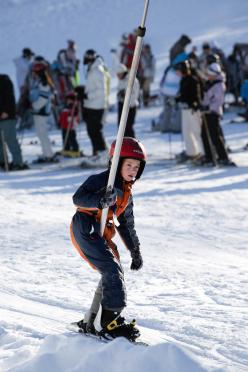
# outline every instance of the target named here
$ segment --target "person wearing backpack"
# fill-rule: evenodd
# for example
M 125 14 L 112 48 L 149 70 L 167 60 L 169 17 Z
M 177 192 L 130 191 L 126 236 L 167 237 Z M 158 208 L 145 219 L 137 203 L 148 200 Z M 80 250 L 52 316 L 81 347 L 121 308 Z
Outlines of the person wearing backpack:
M 31 78 L 29 82 L 29 98 L 32 105 L 32 110 L 36 132 L 40 142 L 42 150 L 42 155 L 34 162 L 43 163 L 57 162 L 57 160 L 54 156 L 48 134 L 47 125 L 47 119 L 51 112 L 51 108 L 53 93 L 53 84 L 47 72 L 47 64 L 42 61 L 36 62 L 32 65 L 32 74 Z

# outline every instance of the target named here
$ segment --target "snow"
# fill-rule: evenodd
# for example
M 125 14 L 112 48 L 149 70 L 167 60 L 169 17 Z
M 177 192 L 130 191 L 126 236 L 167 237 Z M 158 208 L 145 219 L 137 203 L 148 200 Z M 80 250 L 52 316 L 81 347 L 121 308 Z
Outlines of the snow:
M 248 371 L 248 332 L 247 267 L 248 261 L 247 244 L 248 152 L 235 152 L 230 156 L 238 164 L 238 168 L 191 168 L 184 166 L 174 166 L 166 159 L 182 150 L 181 136 L 150 132 L 151 121 L 161 112 L 161 105 L 139 110 L 135 129 L 148 151 L 148 162 L 143 177 L 134 187 L 136 227 L 141 243 L 145 267 L 139 272 L 131 272 L 129 254 L 118 239 L 128 292 L 128 305 L 123 314 L 129 319 L 136 318 L 144 338 L 150 341 L 151 347 L 135 346 L 122 339 L 106 344 L 70 332 L 67 327 L 70 322 L 81 319 L 90 304 L 99 277 L 80 257 L 72 246 L 69 235 L 69 224 L 74 211 L 71 198 L 76 189 L 93 171 L 77 168 L 44 167 L 26 171 L 0 174 L 0 239 L 1 243 L 0 258 L 0 370 L 13 372 L 114 371 L 140 372 Z M 33 2 L 29 0 L 5 0 L 0 3 L 5 15 L 0 20 L 2 53 L 0 63 L 1 72 L 10 73 L 14 80 L 13 60 L 26 45 L 52 59 L 69 38 L 75 38 L 78 44 L 80 55 L 89 47 L 94 46 L 110 61 L 109 49 L 118 44 L 121 34 L 138 26 L 142 13 L 143 1 L 83 1 L 69 0 Z M 157 81 L 161 77 L 169 47 L 182 33 L 188 33 L 199 46 L 203 40 L 214 38 L 230 53 L 234 41 L 247 41 L 247 1 L 200 2 L 193 0 L 184 4 L 178 0 L 171 2 L 153 0 L 149 8 L 147 40 L 151 41 L 158 61 Z M 248 123 L 227 124 L 232 113 L 227 113 L 222 123 L 228 145 L 237 151 L 248 142 Z M 37 137 L 30 131 L 20 136 L 24 158 L 30 161 L 40 153 L 39 145 L 30 143 Z M 109 145 L 116 135 L 116 112 L 109 112 L 105 132 Z M 82 150 L 90 154 L 90 146 L 84 125 L 80 125 L 78 136 Z M 54 151 L 61 149 L 61 134 L 56 130 L 51 130 L 51 137 L 55 142 Z M 43 35 L 46 29 L 49 37 Z

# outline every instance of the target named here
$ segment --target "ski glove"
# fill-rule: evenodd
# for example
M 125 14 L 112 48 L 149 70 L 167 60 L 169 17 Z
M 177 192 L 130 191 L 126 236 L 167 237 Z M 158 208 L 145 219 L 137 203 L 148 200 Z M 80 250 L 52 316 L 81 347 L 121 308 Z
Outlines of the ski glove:
M 142 268 L 143 264 L 143 260 L 139 249 L 137 249 L 132 252 L 131 251 L 132 262 L 130 268 L 132 270 L 138 270 Z
M 115 189 L 111 189 L 113 190 L 108 190 L 105 194 L 100 200 L 99 205 L 100 205 L 100 209 L 102 209 L 110 207 L 116 204 L 117 198 L 117 194 Z
M 124 102 L 125 94 L 125 90 L 123 90 L 125 89 L 121 90 L 117 93 L 117 97 L 118 101 L 123 102 Z

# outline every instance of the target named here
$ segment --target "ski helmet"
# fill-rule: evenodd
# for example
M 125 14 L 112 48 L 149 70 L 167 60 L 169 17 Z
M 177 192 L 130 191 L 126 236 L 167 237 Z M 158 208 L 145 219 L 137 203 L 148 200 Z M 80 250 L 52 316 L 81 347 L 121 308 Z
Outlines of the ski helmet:
M 123 159 L 128 158 L 138 160 L 140 161 L 140 167 L 136 177 L 136 180 L 140 178 L 142 174 L 146 164 L 146 152 L 144 146 L 141 142 L 134 138 L 130 137 L 124 137 L 123 140 L 120 153 L 120 159 L 118 167 L 119 171 L 123 161 Z M 109 152 L 110 160 L 112 159 L 114 153 L 116 142 L 115 140 L 111 145 Z
M 97 55 L 96 51 L 92 49 L 88 49 L 85 53 L 83 59 L 83 64 L 86 65 L 90 63 L 94 62 L 97 56 Z

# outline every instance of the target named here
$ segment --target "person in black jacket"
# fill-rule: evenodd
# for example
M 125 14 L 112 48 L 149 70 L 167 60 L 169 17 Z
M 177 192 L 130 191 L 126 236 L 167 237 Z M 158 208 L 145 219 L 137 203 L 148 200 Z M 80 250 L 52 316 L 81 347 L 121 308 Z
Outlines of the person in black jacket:
M 140 248 L 140 243 L 134 227 L 133 202 L 131 191 L 134 182 L 139 179 L 144 169 L 146 161 L 145 149 L 141 143 L 132 137 L 124 137 L 120 154 L 120 158 L 113 190 L 106 192 L 106 187 L 110 170 L 90 176 L 79 188 L 73 196 L 73 201 L 78 210 L 73 217 L 71 225 L 71 236 L 72 242 L 82 257 L 95 269 L 100 273 L 101 277 L 90 309 L 82 320 L 76 324 L 85 332 L 106 336 L 117 337 L 125 337 L 133 341 L 139 336 L 139 332 L 134 323 L 127 324 L 124 318 L 119 315 L 126 305 L 126 293 L 123 270 L 116 244 L 112 240 L 116 229 L 130 252 L 132 260 L 131 270 L 139 270 L 143 264 Z M 102 209 L 109 207 L 106 225 L 102 237 L 100 231 L 100 222 Z M 115 141 L 110 148 L 110 160 L 114 154 Z
M 7 167 L 11 170 L 21 170 L 29 168 L 27 165 L 23 163 L 22 155 L 20 146 L 17 140 L 16 131 L 16 105 L 14 93 L 13 84 L 8 75 L 0 74 L 0 136 L 1 134 L 0 143 L 0 167 L 4 169 L 6 167 L 6 163 L 4 146 L 6 144 L 12 156 L 12 162 Z
M 176 101 L 181 103 L 182 109 L 182 131 L 183 137 L 185 144 L 185 152 L 180 159 L 183 160 L 190 160 L 194 161 L 203 156 L 203 147 L 201 135 L 201 130 L 202 122 L 200 109 L 201 103 L 201 87 L 200 82 L 197 76 L 192 74 L 190 64 L 188 60 L 179 63 L 174 67 L 177 73 L 181 78 L 179 92 Z

